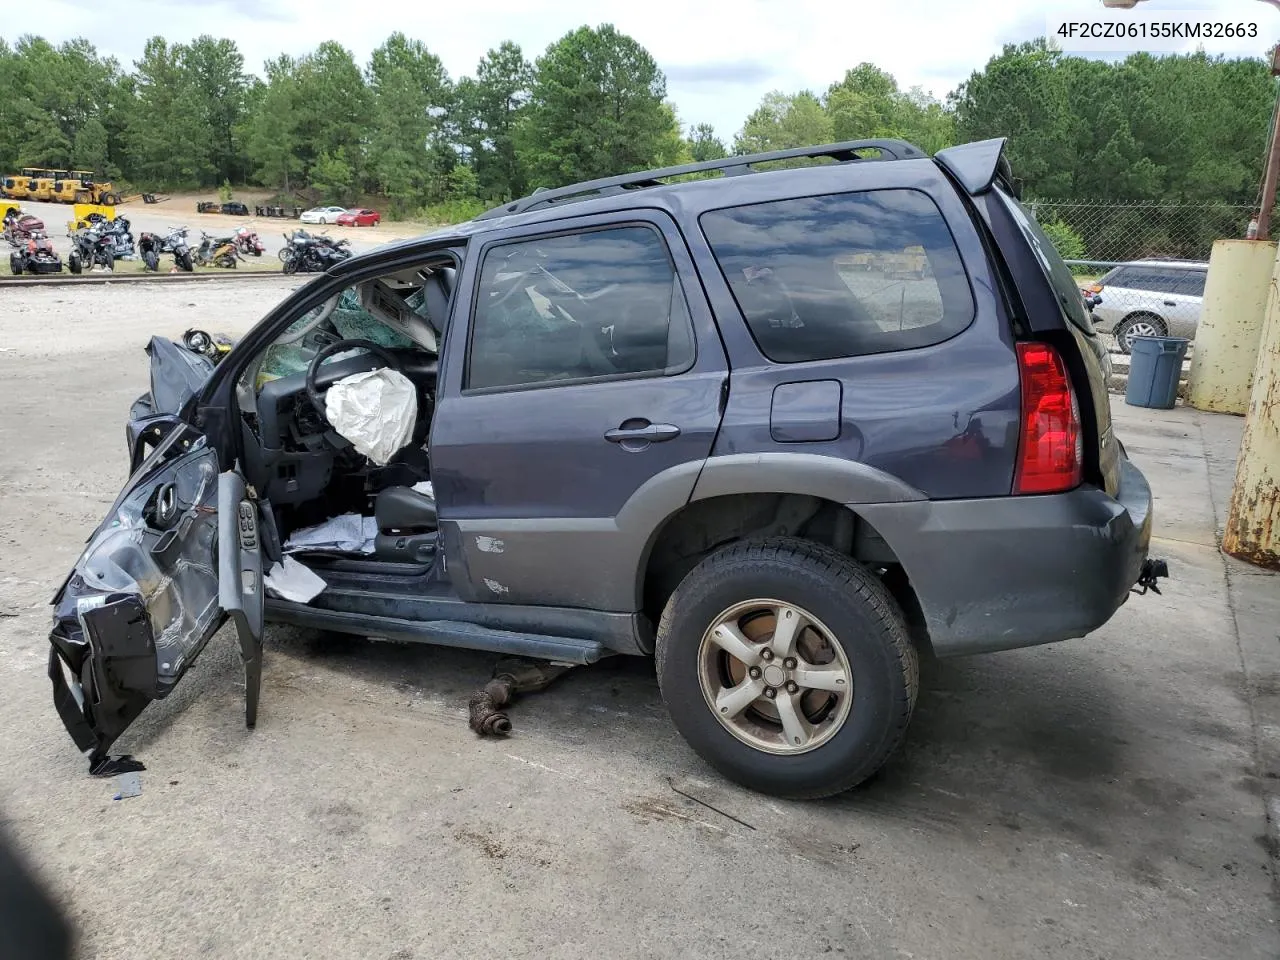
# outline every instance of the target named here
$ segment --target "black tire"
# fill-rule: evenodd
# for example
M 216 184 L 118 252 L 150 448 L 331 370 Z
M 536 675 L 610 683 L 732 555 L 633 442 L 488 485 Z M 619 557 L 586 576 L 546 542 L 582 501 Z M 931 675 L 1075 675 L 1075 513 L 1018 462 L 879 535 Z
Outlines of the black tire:
M 101 262 L 107 271 L 114 271 L 115 256 L 111 250 L 104 250 L 102 253 Z
M 184 253 L 175 255 L 175 262 L 179 269 L 185 272 L 193 272 L 194 265 L 189 251 Z
M 282 272 L 285 274 L 296 274 L 298 271 L 298 258 L 294 257 L 283 262 L 282 267 Z
M 20 257 L 15 255 L 10 258 L 11 273 L 14 275 L 21 275 L 23 271 L 23 265 Z
M 1167 326 L 1163 319 L 1155 314 L 1139 312 L 1126 316 L 1116 328 L 1115 335 L 1119 349 L 1126 355 L 1130 354 L 1131 349 L 1129 339 L 1135 326 L 1142 324 L 1150 325 L 1156 332 L 1157 336 L 1167 336 Z
M 83 265 L 80 255 L 73 251 L 68 258 L 68 267 L 71 273 L 77 275 L 82 274 Z
M 114 206 L 120 204 L 120 198 L 119 194 L 110 192 L 102 195 L 101 200 L 103 205 L 110 206 Z
M 143 259 L 146 270 L 152 272 L 158 271 L 159 265 L 159 258 L 157 254 L 151 251 L 149 251 L 143 254 Z
M 918 658 L 902 611 L 878 578 L 848 557 L 822 545 L 789 537 L 734 543 L 711 554 L 685 577 L 666 605 L 658 630 L 656 645 L 657 676 L 662 694 L 676 728 L 699 755 L 732 781 L 759 792 L 794 799 L 810 799 L 836 794 L 851 788 L 874 774 L 902 743 L 918 694 Z M 698 678 L 699 651 L 704 634 L 729 607 L 760 596 L 800 606 L 824 622 L 848 660 L 855 690 L 848 717 L 831 738 L 806 753 L 779 755 L 752 747 L 728 731 L 708 705 Z

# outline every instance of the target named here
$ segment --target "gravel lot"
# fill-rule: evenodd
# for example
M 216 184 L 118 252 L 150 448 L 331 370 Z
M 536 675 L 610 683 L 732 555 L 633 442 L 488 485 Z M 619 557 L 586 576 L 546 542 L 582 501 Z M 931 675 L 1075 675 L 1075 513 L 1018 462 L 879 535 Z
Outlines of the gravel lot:
M 574 672 L 514 709 L 510 741 L 478 741 L 465 726 L 465 698 L 489 673 L 489 655 L 345 640 L 271 627 L 258 730 L 243 729 L 242 681 L 233 636 L 218 636 L 172 698 L 151 708 L 118 746 L 146 762 L 141 797 L 114 803 L 112 782 L 92 779 L 52 710 L 45 676 L 47 601 L 125 478 L 124 414 L 146 383 L 145 339 L 200 325 L 238 335 L 296 283 L 264 281 L 7 290 L 0 353 L 0 716 L 5 731 L 0 814 L 75 919 L 84 958 L 267 957 L 380 960 L 438 957 L 816 957 L 828 955 L 949 960 L 1275 958 L 1280 954 L 1275 877 L 1266 806 L 1275 787 L 1280 690 L 1280 579 L 1223 561 L 1214 544 L 1241 422 L 1187 411 L 1144 412 L 1117 403 L 1118 431 L 1158 494 L 1158 548 L 1174 570 L 1163 597 L 1134 598 L 1107 627 L 1082 641 L 925 666 L 919 707 L 904 753 L 867 787 L 832 801 L 795 805 L 748 794 L 717 779 L 682 743 L 667 720 L 648 662 L 618 659 Z

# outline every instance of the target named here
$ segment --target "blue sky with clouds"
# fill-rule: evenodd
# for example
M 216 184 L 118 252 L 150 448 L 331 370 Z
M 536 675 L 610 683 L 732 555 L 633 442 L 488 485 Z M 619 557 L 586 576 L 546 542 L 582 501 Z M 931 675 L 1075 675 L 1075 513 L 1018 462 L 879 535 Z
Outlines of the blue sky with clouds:
M 1050 0 L 1049 5 L 1018 0 L 862 0 L 856 3 L 829 0 L 562 0 L 543 6 L 524 0 L 475 0 L 469 3 L 432 3 L 419 0 L 380 0 L 365 4 L 345 0 L 40 0 L 34 30 L 56 43 L 79 34 L 128 65 L 139 56 L 148 37 L 158 34 L 178 43 L 203 33 L 235 38 L 251 71 L 282 52 L 301 56 L 326 39 L 338 39 L 362 61 L 391 31 L 400 30 L 427 43 L 455 77 L 470 73 L 483 53 L 507 38 L 519 42 L 530 59 L 577 25 L 610 22 L 645 45 L 668 76 L 669 92 L 684 123 L 711 122 L 728 141 L 767 91 L 809 88 L 818 93 L 858 62 L 869 60 L 892 72 L 903 86 L 919 85 L 941 97 L 1006 44 L 1043 35 L 1047 9 L 1085 18 L 1103 13 L 1102 0 Z M 1141 11 L 1204 10 L 1260 23 L 1265 39 L 1209 49 L 1213 52 L 1261 55 L 1280 35 L 1280 11 L 1261 0 L 1143 0 Z M 17 39 L 9 18 L 1 30 L 10 42 Z

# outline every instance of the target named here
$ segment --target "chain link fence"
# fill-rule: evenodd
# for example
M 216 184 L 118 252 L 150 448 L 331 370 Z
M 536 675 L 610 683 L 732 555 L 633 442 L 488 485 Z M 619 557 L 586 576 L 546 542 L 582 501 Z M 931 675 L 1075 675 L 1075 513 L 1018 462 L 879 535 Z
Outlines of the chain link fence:
M 1144 335 L 1194 337 L 1199 318 L 1210 249 L 1214 240 L 1226 237 L 1245 237 L 1254 209 L 1246 205 L 1214 204 L 1176 204 L 1091 200 L 1028 201 L 1028 206 L 1071 266 L 1091 307 L 1097 329 L 1115 336 L 1117 350 L 1128 354 L 1132 337 Z

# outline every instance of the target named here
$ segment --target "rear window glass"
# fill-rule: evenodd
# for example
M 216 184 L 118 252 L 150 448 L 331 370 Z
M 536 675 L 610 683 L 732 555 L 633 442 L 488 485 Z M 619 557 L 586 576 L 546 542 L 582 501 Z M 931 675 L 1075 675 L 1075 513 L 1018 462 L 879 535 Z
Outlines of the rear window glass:
M 959 253 L 942 214 L 928 196 L 915 190 L 896 189 L 792 199 L 724 209 L 702 214 L 700 225 L 761 352 L 773 362 L 802 362 L 908 349 L 935 344 L 957 334 L 971 323 L 976 308 Z

